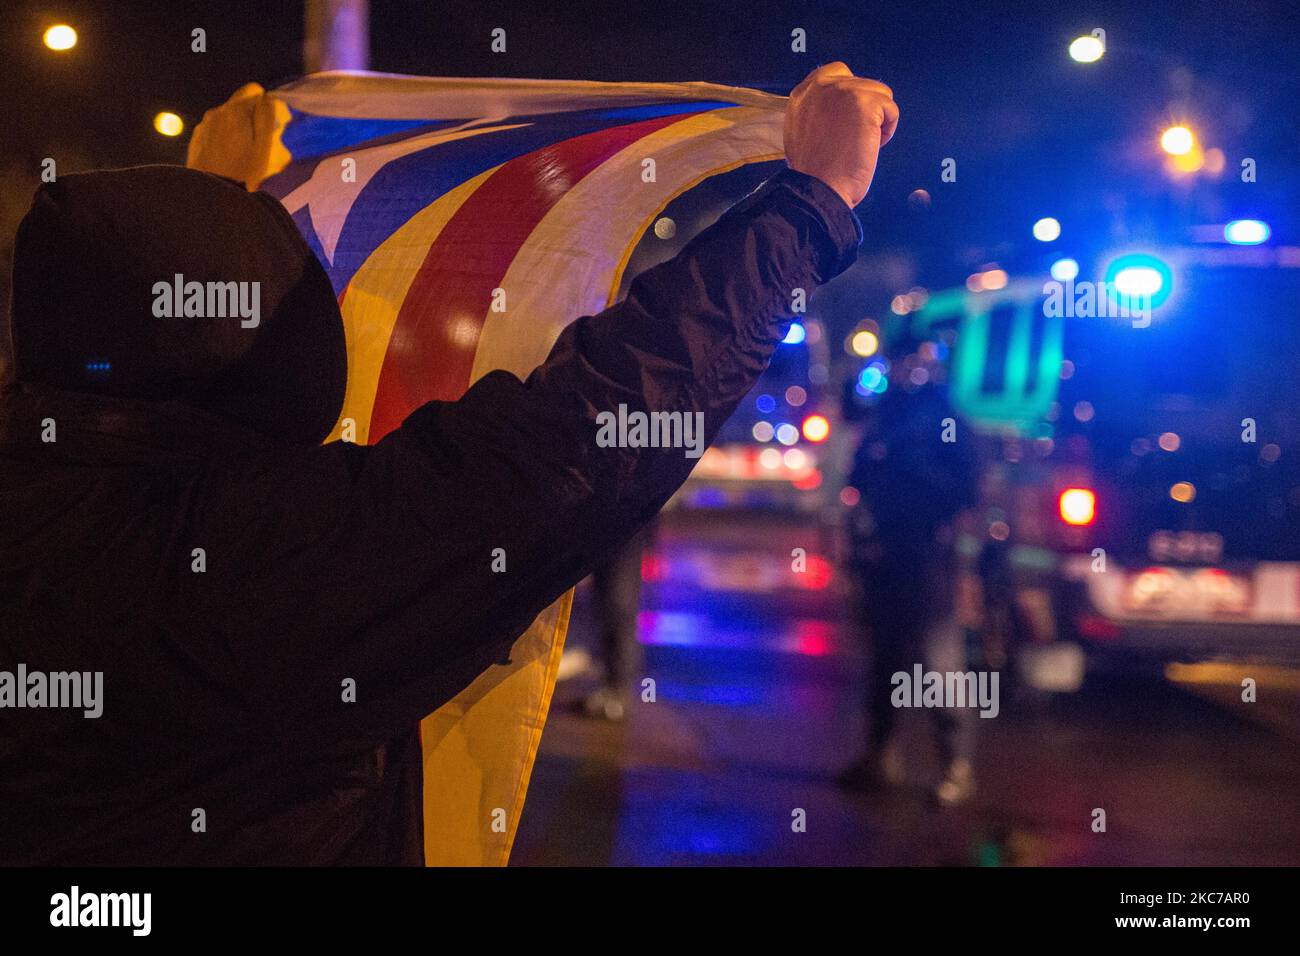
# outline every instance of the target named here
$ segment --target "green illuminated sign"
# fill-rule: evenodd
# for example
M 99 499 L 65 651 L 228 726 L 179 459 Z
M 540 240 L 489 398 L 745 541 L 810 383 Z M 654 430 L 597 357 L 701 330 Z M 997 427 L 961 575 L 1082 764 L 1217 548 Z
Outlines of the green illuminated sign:
M 955 409 L 974 424 L 997 430 L 1009 430 L 1024 435 L 1037 435 L 1058 392 L 1063 351 L 1063 318 L 1043 315 L 1041 283 L 1017 282 L 995 291 L 974 292 L 956 288 L 932 295 L 923 308 L 912 316 L 914 335 L 930 338 L 938 327 L 955 325 L 957 332 L 950 365 L 951 400 Z

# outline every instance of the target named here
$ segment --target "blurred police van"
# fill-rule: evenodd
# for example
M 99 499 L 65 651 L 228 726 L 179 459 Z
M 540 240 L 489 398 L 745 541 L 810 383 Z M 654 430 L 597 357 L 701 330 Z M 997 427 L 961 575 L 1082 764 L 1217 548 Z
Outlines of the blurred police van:
M 1003 617 L 1028 681 L 1058 691 L 1077 688 L 1085 668 L 1237 658 L 1292 663 L 1300 659 L 1300 474 L 1294 405 L 1300 378 L 1300 248 L 1229 244 L 1112 250 L 1098 258 L 1096 289 L 1138 294 L 1144 307 L 1121 313 L 1085 303 L 1079 266 L 1070 259 L 1053 266 L 1053 278 L 968 283 L 968 288 L 933 295 L 911 320 L 929 334 L 956 330 L 950 373 L 953 405 L 982 435 L 982 505 L 966 547 L 981 556 L 986 578 L 1005 580 L 1009 606 Z

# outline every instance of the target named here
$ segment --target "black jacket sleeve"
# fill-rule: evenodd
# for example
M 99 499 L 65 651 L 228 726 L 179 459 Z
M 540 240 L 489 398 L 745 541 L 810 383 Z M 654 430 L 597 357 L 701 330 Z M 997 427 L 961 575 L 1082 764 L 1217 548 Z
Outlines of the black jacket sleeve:
M 434 710 L 505 653 L 538 612 L 586 575 L 603 554 L 632 536 L 686 479 L 695 461 L 680 448 L 599 447 L 597 416 L 625 404 L 629 411 L 701 413 L 709 441 L 762 373 L 785 330 L 794 289 L 812 290 L 852 264 L 862 235 L 856 217 L 839 197 L 819 180 L 788 170 L 779 174 L 692 241 L 677 257 L 638 276 L 623 302 L 567 326 L 544 363 L 524 381 L 501 370 L 484 376 L 456 402 L 430 402 L 373 447 L 337 444 L 216 469 L 202 495 L 196 527 L 243 529 L 214 544 L 198 601 L 211 611 L 212 642 L 241 665 L 256 661 L 256 680 L 247 690 L 252 716 L 277 722 L 308 717 L 318 726 L 384 736 Z M 357 681 L 357 703 L 340 706 L 340 682 Z M 246 521 L 206 512 L 234 508 Z

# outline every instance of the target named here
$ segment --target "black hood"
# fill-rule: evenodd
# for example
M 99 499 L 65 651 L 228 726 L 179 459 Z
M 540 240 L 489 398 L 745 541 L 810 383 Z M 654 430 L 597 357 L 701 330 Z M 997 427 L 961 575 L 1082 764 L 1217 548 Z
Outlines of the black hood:
M 177 166 L 145 166 L 67 175 L 40 188 L 18 231 L 14 254 L 11 331 L 16 381 L 67 390 L 154 401 L 178 401 L 246 425 L 271 438 L 317 444 L 332 430 L 343 401 L 347 369 L 342 320 L 329 278 L 279 202 L 231 180 Z M 245 306 L 257 301 L 257 322 L 221 307 L 239 301 L 226 295 L 241 287 Z M 172 291 L 179 281 L 200 316 L 176 315 Z M 204 289 L 201 310 L 193 292 Z

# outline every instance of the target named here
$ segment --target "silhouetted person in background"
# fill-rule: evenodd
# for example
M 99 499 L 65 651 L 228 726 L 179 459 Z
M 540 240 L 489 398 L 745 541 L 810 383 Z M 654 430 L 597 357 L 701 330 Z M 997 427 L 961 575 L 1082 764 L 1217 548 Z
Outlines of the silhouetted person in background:
M 858 572 L 871 654 L 866 680 L 867 738 L 864 756 L 841 773 L 840 783 L 851 789 L 870 789 L 892 781 L 895 775 L 885 760 L 898 709 L 892 704 L 892 674 L 905 671 L 910 677 L 917 663 L 936 670 L 963 670 L 963 637 L 956 613 L 959 568 L 955 555 L 956 521 L 963 510 L 975 504 L 977 481 L 973 436 L 951 407 L 939 366 L 930 366 L 919 385 L 910 378 L 912 370 L 925 364 L 906 365 L 901 359 L 916 345 L 897 348 L 889 386 L 878 404 L 865 413 L 866 431 L 855 456 L 849 484 L 860 492 L 860 502 L 851 521 L 854 564 Z M 962 801 L 973 793 L 971 712 L 927 707 L 936 728 L 944 775 L 934 794 L 945 805 Z
M 639 682 L 644 657 L 638 636 L 638 617 L 642 587 L 642 561 L 653 536 L 653 524 L 646 527 L 595 569 L 591 577 L 592 610 L 597 632 L 599 659 L 593 662 L 601 683 L 581 701 L 581 711 L 589 716 L 617 722 L 624 718 L 628 704 Z

